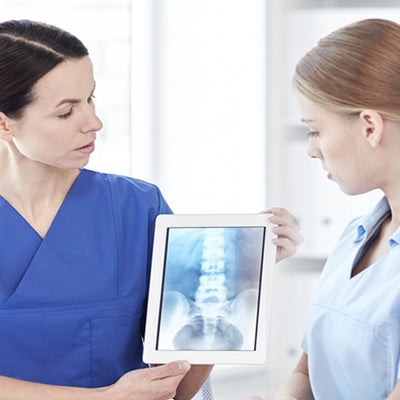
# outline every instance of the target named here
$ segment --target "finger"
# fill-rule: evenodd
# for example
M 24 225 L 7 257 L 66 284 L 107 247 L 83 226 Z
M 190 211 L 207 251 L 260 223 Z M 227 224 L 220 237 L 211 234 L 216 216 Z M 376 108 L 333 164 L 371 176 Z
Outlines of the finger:
M 267 214 L 273 216 L 271 217 L 284 218 L 291 216 L 291 215 L 287 210 L 283 208 L 274 207 L 267 210 L 262 211 L 261 214 Z M 291 218 L 287 218 L 288 220 Z
M 271 208 L 263 212 L 266 213 L 277 215 L 291 215 L 291 214 L 287 209 L 280 207 L 271 207 Z
M 279 237 L 272 240 L 273 244 L 277 246 L 278 250 L 285 251 L 289 253 L 293 254 L 297 251 L 297 247 L 292 241 L 285 237 Z
M 152 382 L 157 385 L 158 390 L 162 392 L 163 394 L 167 394 L 167 397 L 162 397 L 170 399 L 174 398 L 178 387 L 181 382 L 190 368 L 190 364 L 186 362 L 176 362 L 168 364 L 162 367 L 167 366 L 169 371 L 171 374 L 164 376 L 159 377 L 156 381 Z
M 297 220 L 292 214 L 288 213 L 284 213 L 280 214 L 272 214 L 269 218 L 270 222 L 279 225 L 286 225 L 298 228 L 299 230 L 299 224 Z
M 272 228 L 272 232 L 276 234 L 278 238 L 286 238 L 290 240 L 293 244 L 297 246 L 303 243 L 304 238 L 303 237 L 298 228 L 294 228 L 286 225 L 280 225 Z
M 274 207 L 267 210 L 260 212 L 263 214 L 269 214 L 272 216 L 268 219 L 273 223 L 275 223 L 280 225 L 284 225 L 299 226 L 299 225 L 298 221 L 294 215 L 293 215 L 287 210 L 284 208 Z
M 271 213 L 269 217 L 269 221 L 274 224 L 281 225 L 286 225 L 299 228 L 299 223 L 297 219 L 291 214 L 289 213 L 285 213 L 275 214 Z
M 286 258 L 293 256 L 297 251 L 297 246 L 293 245 L 291 241 L 290 241 L 286 238 L 279 238 L 274 240 L 274 244 L 276 245 L 277 249 L 276 253 L 275 262 L 277 263 Z
M 185 375 L 189 370 L 192 366 L 186 361 L 175 361 L 167 364 L 161 365 L 150 369 L 153 379 L 162 379 L 175 376 Z

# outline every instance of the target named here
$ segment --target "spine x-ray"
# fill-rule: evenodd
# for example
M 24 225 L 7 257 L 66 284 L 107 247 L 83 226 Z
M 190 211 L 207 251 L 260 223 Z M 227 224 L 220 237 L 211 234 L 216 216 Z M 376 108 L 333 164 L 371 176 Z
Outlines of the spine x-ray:
M 254 350 L 256 341 L 260 286 L 261 282 L 263 249 L 265 231 L 263 227 L 208 227 L 204 228 L 169 228 L 166 252 L 157 347 L 161 350 Z

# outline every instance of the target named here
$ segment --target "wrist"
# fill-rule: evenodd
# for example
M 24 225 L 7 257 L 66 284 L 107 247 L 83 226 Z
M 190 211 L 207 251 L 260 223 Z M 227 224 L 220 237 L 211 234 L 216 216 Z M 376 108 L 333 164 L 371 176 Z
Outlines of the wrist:
M 114 387 L 115 385 L 114 383 L 113 385 L 97 388 L 91 389 L 92 392 L 90 398 L 92 400 L 121 400 L 124 398 L 118 394 Z

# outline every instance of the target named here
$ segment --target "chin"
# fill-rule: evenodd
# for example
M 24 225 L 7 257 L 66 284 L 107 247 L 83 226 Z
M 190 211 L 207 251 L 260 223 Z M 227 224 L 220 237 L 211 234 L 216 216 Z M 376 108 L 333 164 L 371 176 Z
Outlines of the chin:
M 89 162 L 89 159 L 85 159 L 87 160 L 82 160 L 78 162 L 74 163 L 71 163 L 71 167 L 69 168 L 74 169 L 81 169 L 87 166 Z
M 370 191 L 372 189 L 361 190 L 363 189 L 347 188 L 340 185 L 339 186 L 340 190 L 345 194 L 350 196 L 354 196 L 364 194 Z

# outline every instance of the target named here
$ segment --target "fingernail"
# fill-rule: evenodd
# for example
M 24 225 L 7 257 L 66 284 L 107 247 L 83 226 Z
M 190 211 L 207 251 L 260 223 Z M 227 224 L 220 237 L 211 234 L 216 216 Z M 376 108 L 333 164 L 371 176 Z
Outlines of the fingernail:
M 179 362 L 178 366 L 180 370 L 186 371 L 190 369 L 191 365 L 186 361 L 181 361 L 183 362 Z

